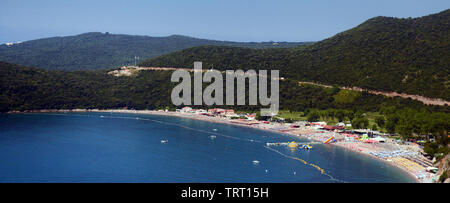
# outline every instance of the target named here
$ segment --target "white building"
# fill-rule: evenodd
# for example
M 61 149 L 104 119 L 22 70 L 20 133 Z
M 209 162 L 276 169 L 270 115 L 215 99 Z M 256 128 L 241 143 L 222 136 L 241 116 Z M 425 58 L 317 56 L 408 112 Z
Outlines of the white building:
M 180 111 L 180 112 L 185 113 L 187 113 L 192 112 L 192 108 L 190 107 L 183 107 Z
M 203 109 L 199 109 L 194 112 L 197 114 L 207 113 L 209 112 Z

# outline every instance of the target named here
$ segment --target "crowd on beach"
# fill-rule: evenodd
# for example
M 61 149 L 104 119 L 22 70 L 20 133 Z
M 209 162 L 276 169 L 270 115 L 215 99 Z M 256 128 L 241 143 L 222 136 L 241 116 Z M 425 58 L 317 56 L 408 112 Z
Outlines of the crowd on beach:
M 423 155 L 423 151 L 421 146 L 415 143 L 407 142 L 400 142 L 381 133 L 368 130 L 347 130 L 342 127 L 336 128 L 328 126 L 325 122 L 315 122 L 299 121 L 292 123 L 285 123 L 278 120 L 276 122 L 268 120 L 264 121 L 257 120 L 255 114 L 237 114 L 231 109 L 211 109 L 207 110 L 197 109 L 193 109 L 189 107 L 185 107 L 175 111 L 161 110 L 157 111 L 149 110 L 129 110 L 125 109 L 117 110 L 87 110 L 83 109 L 73 110 L 48 110 L 30 111 L 33 112 L 101 112 L 126 113 L 134 113 L 181 117 L 212 122 L 236 125 L 266 130 L 274 132 L 287 134 L 292 136 L 301 137 L 322 143 L 331 138 L 332 141 L 327 143 L 337 146 L 379 159 L 402 169 L 406 171 L 419 182 L 433 182 L 437 177 L 431 169 L 433 165 L 431 161 Z

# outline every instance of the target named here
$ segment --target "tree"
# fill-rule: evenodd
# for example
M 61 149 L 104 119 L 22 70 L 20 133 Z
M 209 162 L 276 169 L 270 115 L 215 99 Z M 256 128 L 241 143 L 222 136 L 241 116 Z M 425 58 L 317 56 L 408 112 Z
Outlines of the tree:
M 376 124 L 381 128 L 383 128 L 385 124 L 385 120 L 384 116 L 377 116 L 375 119 Z
M 395 131 L 396 132 L 402 136 L 402 138 L 406 140 L 407 139 L 411 137 L 411 128 L 408 124 L 402 123 L 397 125 L 396 124 Z
M 392 115 L 388 115 L 386 121 L 385 126 L 386 130 L 390 133 L 395 133 L 396 126 L 399 119 L 395 114 L 390 114 Z
M 362 118 L 362 126 L 364 129 L 368 129 L 369 127 L 369 120 L 366 118 Z
M 336 115 L 336 111 L 334 109 L 331 109 L 327 110 L 327 115 L 330 119 L 334 119 Z
M 344 110 L 338 110 L 336 113 L 336 117 L 337 117 L 339 122 L 342 122 L 344 120 L 345 116 L 344 112 L 342 111 Z
M 377 131 L 378 129 L 376 124 L 373 124 L 371 129 L 374 131 Z
M 332 95 L 334 95 L 340 92 L 341 89 L 340 88 L 338 85 L 333 85 L 331 92 Z
M 367 129 L 369 126 L 369 122 L 367 118 L 361 117 L 357 117 L 359 118 L 355 118 L 352 122 L 352 127 L 355 129 L 360 129 L 362 128 Z
M 308 114 L 307 119 L 309 122 L 315 122 L 319 121 L 320 115 L 319 117 L 319 113 L 315 110 L 313 111 L 312 111 Z
M 348 119 L 349 117 L 350 122 L 352 122 L 355 116 L 355 115 L 353 111 L 349 111 L 347 114 Z
M 434 157 L 434 156 L 436 153 L 439 146 L 436 142 L 429 142 L 429 141 L 424 144 L 424 152 L 430 156 Z
M 361 110 L 359 110 L 355 113 L 355 117 L 360 118 L 364 117 L 365 115 L 365 113 Z

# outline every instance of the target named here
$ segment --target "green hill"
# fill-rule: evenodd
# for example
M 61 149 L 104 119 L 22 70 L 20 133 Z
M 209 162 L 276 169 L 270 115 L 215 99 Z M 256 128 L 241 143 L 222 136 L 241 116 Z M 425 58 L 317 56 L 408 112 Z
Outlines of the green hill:
M 34 40 L 8 46 L 6 44 L 0 45 L 0 60 L 23 65 L 48 69 L 65 70 L 86 70 L 105 69 L 134 64 L 134 57 L 138 56 L 142 59 L 151 58 L 186 48 L 204 45 L 213 45 L 258 48 L 295 47 L 309 43 L 283 42 L 235 42 L 223 41 L 200 39 L 178 35 L 163 37 L 135 36 L 93 32 L 74 36 L 60 37 L 56 37 Z
M 106 70 L 88 71 L 62 71 L 38 69 L 0 62 L 0 112 L 15 110 L 95 108 L 103 109 L 108 108 L 121 108 L 125 107 L 137 109 L 152 109 L 170 107 L 174 107 L 171 102 L 170 95 L 173 88 L 177 83 L 170 83 L 171 71 L 143 71 L 136 75 L 129 77 L 117 77 L 107 74 Z M 329 108 L 371 111 L 377 111 L 384 107 L 391 106 L 402 108 L 426 109 L 430 111 L 448 112 L 449 106 L 426 106 L 420 102 L 409 99 L 395 98 L 389 98 L 364 92 L 359 93 L 355 96 L 348 93 L 348 90 L 341 90 L 334 88 L 326 88 L 309 85 L 299 85 L 296 81 L 286 80 L 280 82 L 280 108 L 293 111 L 303 111 L 310 108 L 325 109 Z M 238 110 L 257 110 L 262 106 L 232 106 Z
M 450 100 L 449 82 L 450 64 L 450 9 L 439 13 L 418 18 L 403 19 L 387 17 L 377 17 L 369 20 L 354 28 L 336 35 L 328 39 L 306 46 L 296 48 L 276 49 L 252 49 L 232 47 L 223 47 L 205 46 L 191 48 L 144 61 L 141 66 L 193 67 L 193 61 L 202 61 L 205 67 L 213 67 L 220 70 L 231 69 L 279 69 L 282 76 L 296 80 L 317 82 L 331 85 L 336 84 L 342 86 L 355 86 L 371 90 L 392 91 Z

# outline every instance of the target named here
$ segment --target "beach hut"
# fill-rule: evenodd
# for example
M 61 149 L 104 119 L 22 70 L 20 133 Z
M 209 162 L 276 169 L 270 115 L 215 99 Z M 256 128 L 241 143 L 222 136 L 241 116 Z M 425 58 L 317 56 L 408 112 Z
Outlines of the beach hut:
M 184 113 L 187 113 L 192 111 L 192 108 L 190 107 L 183 107 L 180 111 Z
M 321 128 L 328 131 L 330 131 L 339 130 L 345 128 L 342 126 L 330 126 L 326 125 Z
M 197 114 L 204 114 L 208 113 L 206 110 L 202 109 L 198 109 L 194 112 Z
M 248 120 L 255 120 L 256 119 L 256 115 L 254 114 L 250 114 L 248 115 L 247 116 Z
M 235 113 L 233 109 L 225 109 L 224 111 L 225 115 L 234 115 Z
M 328 124 L 325 122 L 312 122 L 311 121 L 310 126 L 324 126 Z

